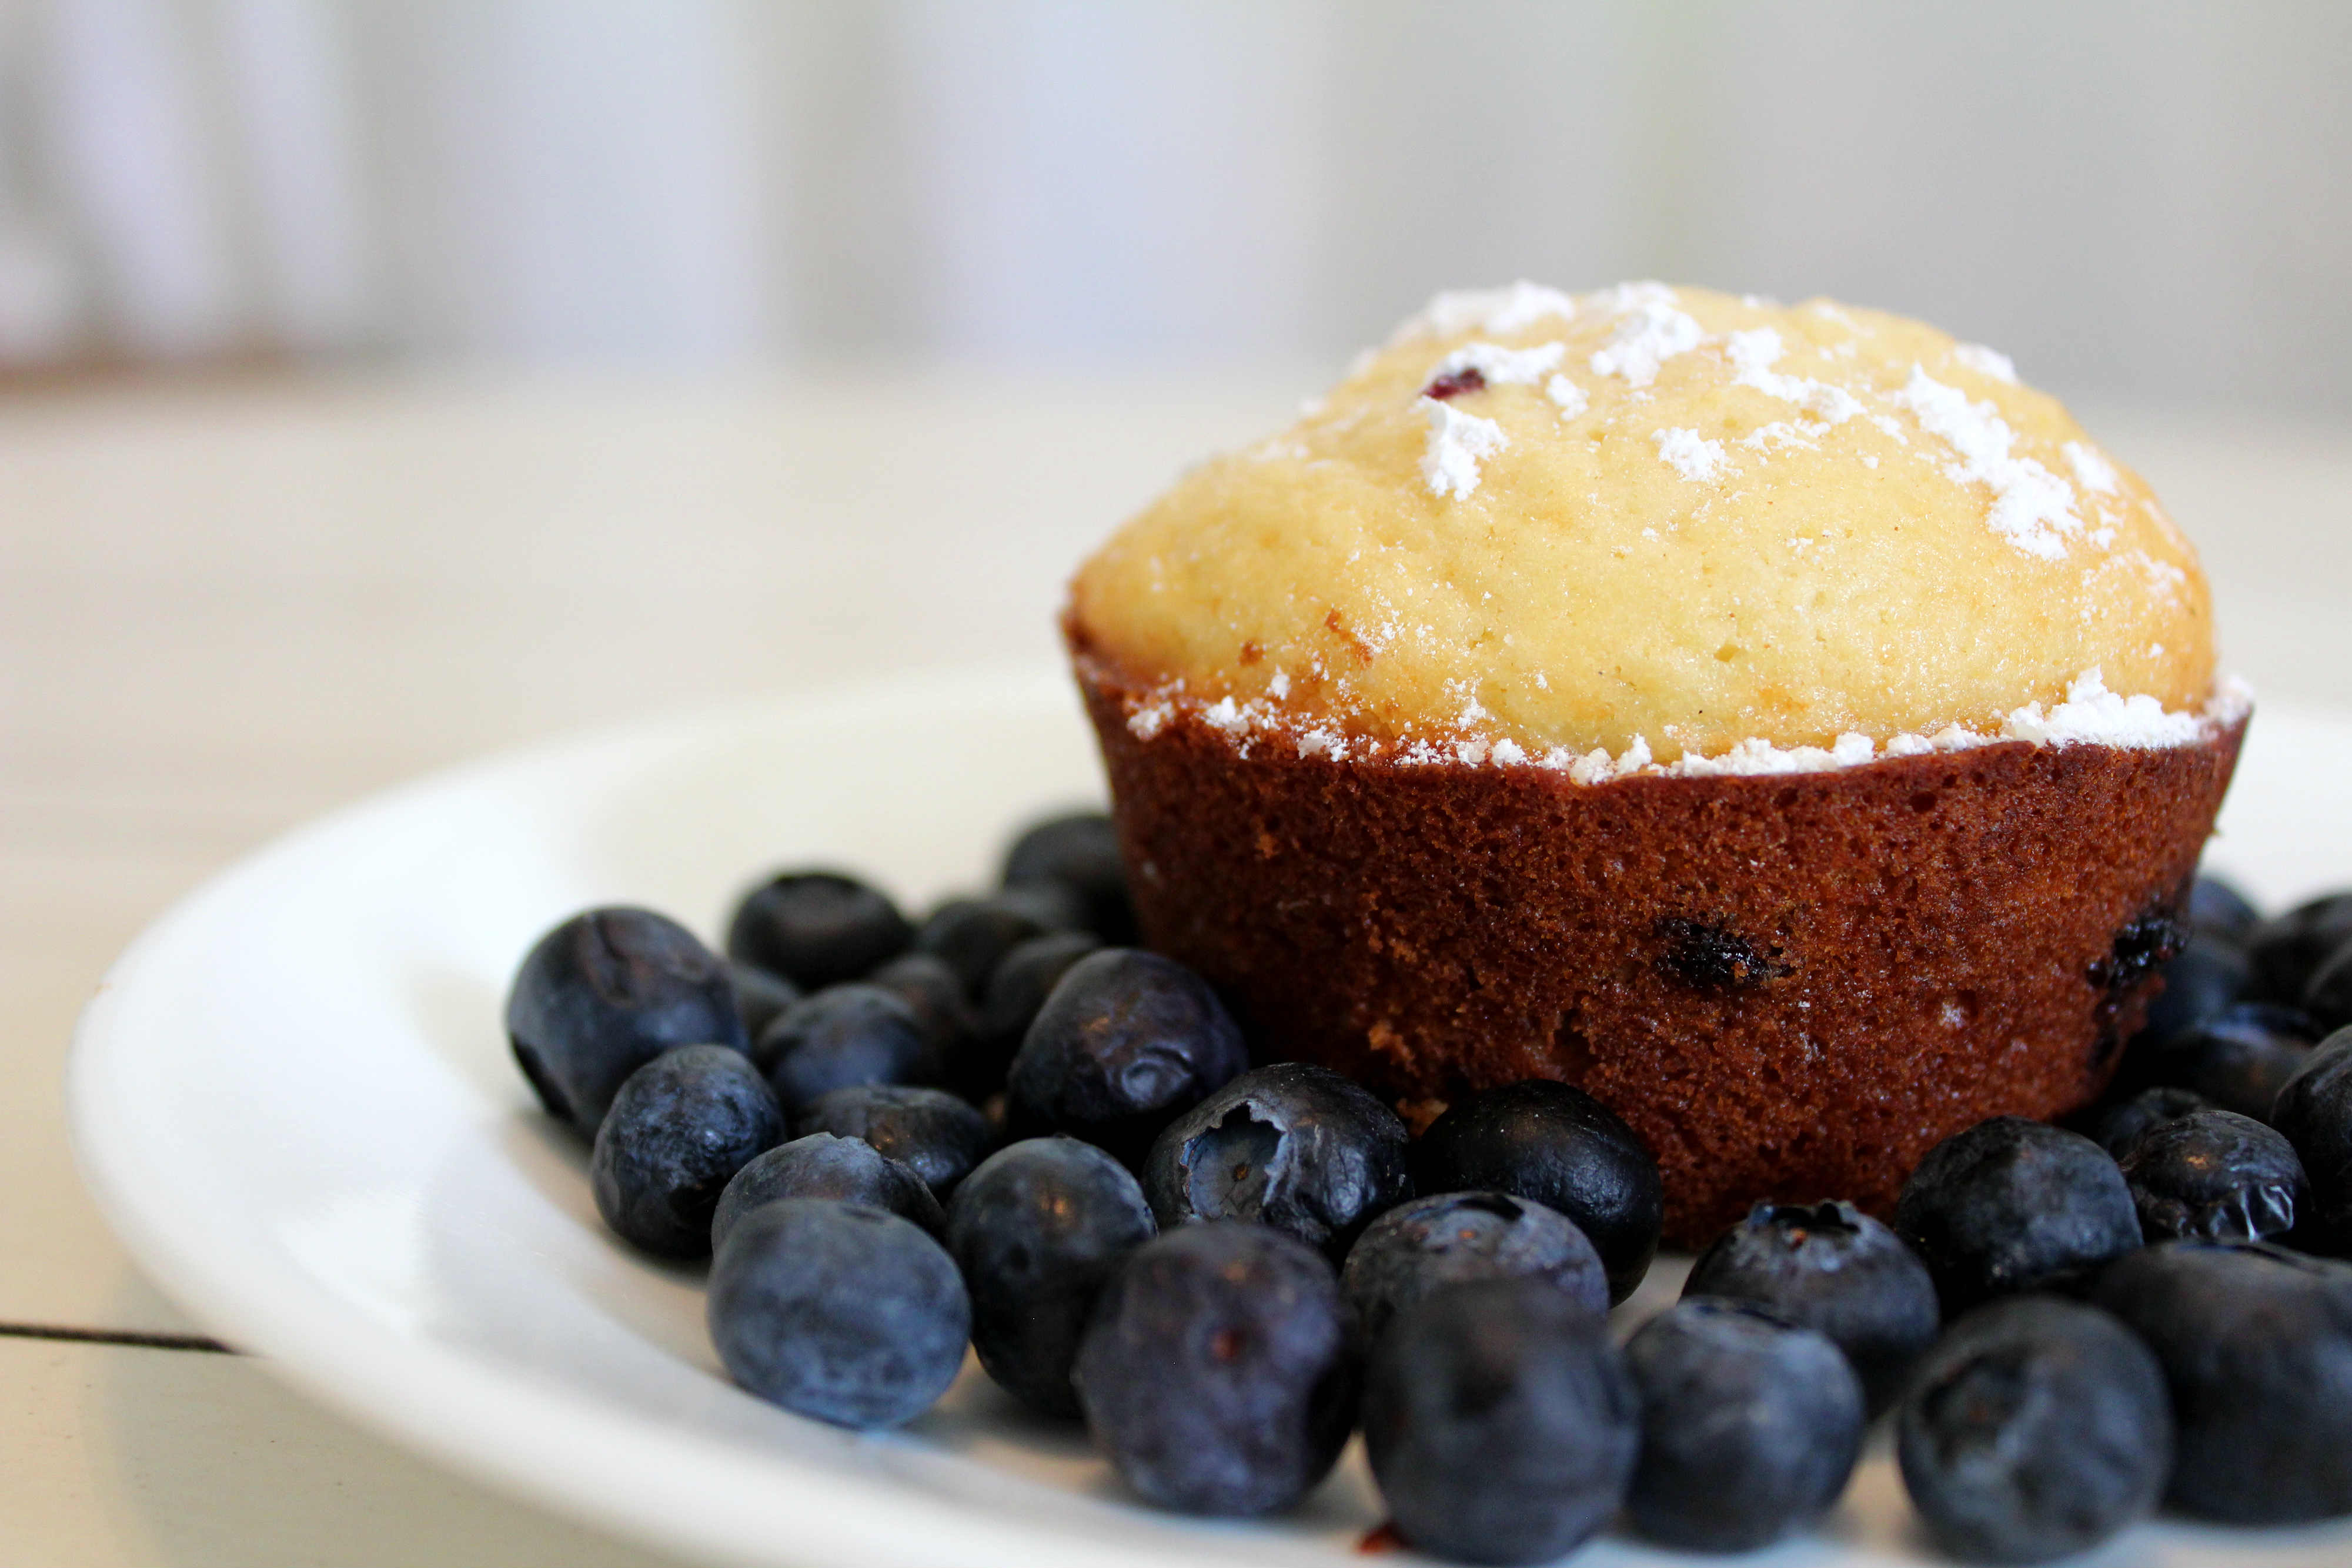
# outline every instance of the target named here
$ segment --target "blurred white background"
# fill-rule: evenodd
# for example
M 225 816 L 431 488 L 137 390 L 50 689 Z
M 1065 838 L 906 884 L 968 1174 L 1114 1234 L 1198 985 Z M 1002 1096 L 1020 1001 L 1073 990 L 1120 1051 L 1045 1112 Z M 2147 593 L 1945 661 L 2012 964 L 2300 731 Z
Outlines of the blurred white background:
M 1573 287 L 1645 275 L 1794 297 L 1821 292 L 1916 314 L 2015 352 L 2032 379 L 2093 400 L 2336 416 L 2352 410 L 2352 206 L 2337 191 L 2352 141 L 2352 5 L 1999 0 L 1972 4 L 1530 3 L 803 0 L 8 0 L 0 20 L 0 366 L 376 359 L 702 370 L 772 362 L 968 362 L 993 369 L 1157 370 L 1337 358 L 1444 285 L 1531 276 Z

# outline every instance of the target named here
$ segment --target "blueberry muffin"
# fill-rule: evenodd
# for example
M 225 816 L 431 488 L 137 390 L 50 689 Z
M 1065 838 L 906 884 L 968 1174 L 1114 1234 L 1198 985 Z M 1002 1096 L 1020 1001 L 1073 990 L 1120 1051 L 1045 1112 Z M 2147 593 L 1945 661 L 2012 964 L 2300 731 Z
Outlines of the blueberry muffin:
M 1917 1157 L 1944 1136 L 1999 1113 L 2055 1117 L 2095 1095 L 2145 1008 L 2236 757 L 2249 705 L 2216 677 L 2209 595 L 2193 550 L 2145 486 L 1997 354 L 1905 319 L 1819 300 L 1794 306 L 1647 283 L 1574 297 L 1528 284 L 1440 297 L 1277 437 L 1195 468 L 1081 566 L 1064 626 L 1104 754 L 1143 934 L 1229 994 L 1262 1056 L 1319 1061 L 1369 1083 L 1422 1119 L 1465 1090 L 1534 1076 L 1578 1083 L 1620 1112 L 1660 1157 L 1674 1236 L 1701 1239 L 1761 1197 L 1849 1198 L 1883 1213 Z

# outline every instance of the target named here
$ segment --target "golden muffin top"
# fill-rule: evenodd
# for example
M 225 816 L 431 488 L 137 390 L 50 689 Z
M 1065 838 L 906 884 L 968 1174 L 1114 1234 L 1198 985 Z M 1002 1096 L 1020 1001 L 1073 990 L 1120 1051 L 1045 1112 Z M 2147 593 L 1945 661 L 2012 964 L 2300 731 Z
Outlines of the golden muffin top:
M 2006 358 L 1906 319 L 1821 300 L 1792 306 L 1642 282 L 1576 297 L 1523 282 L 1501 290 L 1442 294 L 1277 437 L 1197 466 L 1083 564 L 1071 587 L 1070 622 L 1084 649 L 1148 699 L 1130 721 L 1149 730 L 1173 703 L 1193 705 L 1237 736 L 1260 728 L 1342 756 L 1643 764 L 1829 754 L 1843 762 L 1936 736 L 2107 738 L 2142 745 L 2188 737 L 2212 693 L 2214 657 L 2208 590 L 2193 550 L 2139 478 L 2095 444 L 2057 402 L 2020 383 Z

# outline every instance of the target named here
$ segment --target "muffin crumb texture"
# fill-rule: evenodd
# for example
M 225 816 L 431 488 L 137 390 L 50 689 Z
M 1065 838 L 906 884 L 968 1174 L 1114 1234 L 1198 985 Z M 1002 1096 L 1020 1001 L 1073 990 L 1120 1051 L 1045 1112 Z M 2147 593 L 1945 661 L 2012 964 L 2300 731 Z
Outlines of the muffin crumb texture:
M 1139 739 L 1188 712 L 1243 747 L 1270 744 L 1305 758 L 1550 767 L 1587 784 L 1648 770 L 1696 776 L 1806 771 L 2021 739 L 2146 747 L 2188 744 L 2242 715 L 2242 694 L 2215 689 L 2209 594 L 2193 551 L 2138 477 L 2097 447 L 2057 402 L 2020 383 L 2007 358 L 1900 317 L 1819 300 L 1793 306 L 1643 282 L 1577 297 L 1527 283 L 1440 296 L 1278 437 L 1195 468 L 1087 562 L 1071 586 L 1072 643 L 1132 699 L 1125 719 Z

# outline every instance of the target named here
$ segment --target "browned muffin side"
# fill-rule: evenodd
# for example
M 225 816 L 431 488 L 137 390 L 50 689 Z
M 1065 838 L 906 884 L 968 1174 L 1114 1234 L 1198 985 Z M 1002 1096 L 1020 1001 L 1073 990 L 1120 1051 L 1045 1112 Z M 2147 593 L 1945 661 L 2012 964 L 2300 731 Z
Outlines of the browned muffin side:
M 2012 742 L 1816 772 L 1740 778 L 1633 777 L 1589 787 L 1546 769 L 1334 761 L 1271 746 L 1241 759 L 1224 732 L 1183 714 L 1145 740 L 1127 722 L 1133 694 L 1083 659 L 1081 678 L 1107 762 L 1139 915 L 1148 944 L 1201 970 L 1231 998 L 1261 1055 L 1318 1061 L 1362 1080 L 1425 1118 L 1463 1090 L 1544 1076 L 1582 1086 L 1622 1114 L 1658 1155 L 1667 1189 L 1669 1241 L 1698 1245 L 1762 1197 L 1843 1197 L 1885 1214 L 1918 1156 L 1943 1137 L 1996 1113 L 2056 1117 L 2095 1096 L 2152 995 L 2151 960 L 2164 946 L 2236 759 L 2243 717 L 2199 744 L 2151 748 Z

